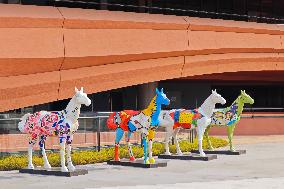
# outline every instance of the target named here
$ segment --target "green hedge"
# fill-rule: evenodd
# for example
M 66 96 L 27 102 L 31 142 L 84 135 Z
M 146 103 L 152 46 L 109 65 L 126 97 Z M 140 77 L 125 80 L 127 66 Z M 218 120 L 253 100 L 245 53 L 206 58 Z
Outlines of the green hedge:
M 94 151 L 74 151 L 72 154 L 72 160 L 75 165 L 93 164 L 96 163 L 105 162 L 114 158 L 114 148 L 103 148 L 100 152 Z M 7 156 L 0 159 L 0 171 L 7 170 L 17 170 L 22 168 L 27 167 L 27 155 L 18 156 L 15 155 L 11 156 Z M 194 149 L 198 149 L 197 139 L 192 144 L 184 140 L 180 142 L 180 147 L 183 152 L 189 152 Z M 48 153 L 48 159 L 52 167 L 60 166 L 60 162 L 59 153 Z M 219 138 L 211 137 L 211 142 L 214 148 L 223 147 L 227 145 L 227 141 Z M 155 156 L 164 153 L 164 143 L 153 143 L 153 155 Z M 143 157 L 143 149 L 137 146 L 133 146 L 133 152 L 136 158 Z M 120 158 L 125 158 L 129 157 L 128 151 L 126 146 L 120 148 Z M 43 165 L 43 161 L 41 157 L 37 156 L 33 156 L 33 161 L 34 165 L 41 166 Z M 174 145 L 170 145 L 170 151 L 173 153 L 177 152 Z M 204 139 L 203 144 L 204 150 L 209 147 Z

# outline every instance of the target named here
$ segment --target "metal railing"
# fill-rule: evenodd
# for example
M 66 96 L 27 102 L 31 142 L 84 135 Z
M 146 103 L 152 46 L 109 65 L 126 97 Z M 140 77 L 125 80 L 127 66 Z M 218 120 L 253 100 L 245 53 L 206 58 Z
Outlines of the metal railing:
M 106 122 L 108 117 L 111 112 L 91 112 L 87 113 L 83 113 L 79 118 L 79 127 L 77 132 L 83 134 L 85 139 L 85 145 L 87 142 L 87 135 L 90 133 L 94 133 L 96 137 L 96 141 L 94 141 L 95 146 L 96 150 L 100 151 L 102 147 L 102 143 L 106 144 L 110 141 L 102 141 L 101 134 L 103 132 L 112 132 L 106 127 Z M 0 134 L 19 134 L 20 132 L 17 127 L 20 120 L 21 114 L 0 114 Z M 274 111 L 278 110 L 278 113 L 283 111 L 284 108 L 244 108 L 250 111 L 251 114 L 243 114 L 241 118 L 284 118 L 284 114 L 259 114 L 259 110 L 265 110 L 269 111 L 274 110 Z M 192 130 L 188 131 L 186 130 L 181 131 L 186 134 L 187 132 L 187 139 L 192 143 L 196 135 L 196 130 Z M 159 128 L 156 132 L 165 132 L 165 128 Z M 137 144 L 140 143 L 141 145 L 141 140 L 137 140 L 135 143 Z M 257 110 L 257 113 L 253 112 Z
M 98 151 L 100 151 L 102 147 L 102 143 L 106 144 L 110 141 L 102 141 L 101 134 L 103 132 L 113 132 L 107 128 L 106 123 L 108 117 L 111 112 L 93 112 L 95 113 L 83 114 L 79 117 L 78 122 L 79 120 L 79 127 L 77 131 L 77 133 L 83 133 L 84 135 L 85 145 L 87 142 L 87 135 L 90 133 L 95 133 L 96 137 L 96 145 L 94 145 L 95 149 Z M 20 120 L 21 114 L 11 114 L 11 118 L 9 114 L 0 114 L 0 134 L 20 134 L 20 131 L 18 129 L 18 124 Z M 188 134 L 188 140 L 192 142 L 193 142 L 195 135 L 194 131 L 189 131 Z M 156 131 L 159 132 L 165 132 L 165 128 L 160 128 Z M 139 139 L 134 143 L 138 145 L 141 144 L 141 139 Z M 84 149 L 84 147 L 77 147 L 80 149 Z M 86 147 L 85 147 L 87 149 L 91 149 Z

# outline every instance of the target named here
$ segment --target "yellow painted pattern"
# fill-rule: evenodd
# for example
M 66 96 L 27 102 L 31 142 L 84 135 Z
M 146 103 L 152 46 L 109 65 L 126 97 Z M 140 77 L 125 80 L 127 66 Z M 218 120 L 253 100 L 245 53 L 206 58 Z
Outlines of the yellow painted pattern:
M 155 131 L 150 129 L 148 133 L 148 138 L 149 140 L 153 140 L 155 136 Z
M 124 116 L 127 118 L 131 117 L 130 116 L 130 114 L 129 116 L 126 112 L 122 111 L 121 112 L 121 117 Z
M 179 123 L 184 123 L 191 124 L 193 119 L 194 114 L 190 112 L 180 112 L 179 121 Z
M 156 109 L 156 97 L 158 96 L 153 97 L 153 98 L 150 103 L 148 107 L 142 111 L 146 116 L 151 116 Z

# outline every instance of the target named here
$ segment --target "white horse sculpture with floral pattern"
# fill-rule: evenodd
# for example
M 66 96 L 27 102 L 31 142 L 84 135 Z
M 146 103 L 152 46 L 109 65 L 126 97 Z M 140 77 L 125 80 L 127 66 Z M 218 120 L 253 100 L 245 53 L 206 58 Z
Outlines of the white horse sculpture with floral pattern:
M 87 94 L 83 92 L 83 87 L 80 91 L 75 87 L 75 94 L 70 101 L 65 109 L 61 111 L 54 112 L 40 111 L 33 114 L 25 114 L 21 119 L 18 125 L 20 131 L 29 135 L 28 161 L 28 169 L 34 169 L 32 161 L 32 152 L 33 146 L 39 138 L 39 145 L 41 149 L 44 162 L 44 168 L 49 169 L 51 168 L 47 158 L 44 145 L 47 136 L 59 135 L 60 147 L 61 169 L 62 172 L 74 171 L 75 169 L 71 159 L 71 144 L 73 139 L 73 135 L 77 130 L 79 125 L 78 120 L 80 112 L 81 105 L 83 104 L 87 106 L 91 105 L 91 100 L 87 96 Z M 65 143 L 67 143 L 67 168 L 65 165 Z

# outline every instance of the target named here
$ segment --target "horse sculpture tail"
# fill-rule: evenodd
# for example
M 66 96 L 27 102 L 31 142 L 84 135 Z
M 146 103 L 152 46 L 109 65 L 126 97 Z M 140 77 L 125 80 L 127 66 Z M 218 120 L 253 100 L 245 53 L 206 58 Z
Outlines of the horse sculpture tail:
M 18 128 L 22 133 L 26 132 L 24 130 L 24 128 L 27 118 L 31 115 L 33 114 L 28 113 L 26 114 L 22 117 L 20 122 L 18 124 Z

